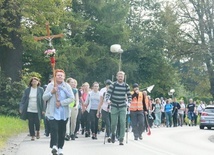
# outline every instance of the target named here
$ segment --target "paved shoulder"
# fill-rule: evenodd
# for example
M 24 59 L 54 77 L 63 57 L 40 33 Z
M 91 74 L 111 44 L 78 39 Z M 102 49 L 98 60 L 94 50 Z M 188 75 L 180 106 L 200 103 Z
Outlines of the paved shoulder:
M 18 151 L 20 146 L 23 141 L 27 136 L 27 133 L 22 133 L 20 134 L 19 134 L 16 136 L 11 137 L 8 141 L 6 145 L 6 147 L 1 150 L 0 151 L 0 155 L 16 155 L 17 151 Z

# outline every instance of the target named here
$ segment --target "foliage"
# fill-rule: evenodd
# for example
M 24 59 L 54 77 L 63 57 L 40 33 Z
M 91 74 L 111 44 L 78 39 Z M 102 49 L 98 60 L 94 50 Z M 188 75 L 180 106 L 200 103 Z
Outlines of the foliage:
M 214 74 L 213 69 L 213 37 L 212 33 L 213 27 L 213 18 L 209 18 L 212 16 L 213 5 L 213 1 L 197 1 L 193 0 L 189 1 L 182 0 L 178 0 L 175 4 L 171 3 L 167 3 L 165 8 L 165 12 L 162 17 L 162 21 L 167 21 L 166 27 L 176 25 L 171 29 L 174 31 L 167 30 L 166 33 L 167 51 L 169 58 L 174 59 L 178 62 L 179 60 L 179 70 L 182 74 L 182 80 L 187 89 L 191 91 L 200 93 L 202 95 L 214 94 L 214 90 L 213 77 Z M 200 82 L 205 80 L 205 83 Z
M 208 14 L 212 6 L 206 0 L 206 5 L 197 1 L 190 1 L 180 0 L 176 3 L 161 3 L 157 0 L 146 0 L 142 1 L 136 0 L 129 1 L 119 0 L 115 1 L 109 0 L 74 0 L 70 1 L 50 0 L 43 1 L 37 0 L 32 1 L 26 0 L 8 1 L 8 6 L 18 5 L 21 13 L 21 23 L 19 28 L 10 25 L 10 20 L 4 16 L 7 11 L 2 7 L 0 15 L 4 17 L 1 23 L 8 23 L 7 30 L 11 32 L 14 30 L 19 33 L 18 37 L 22 39 L 21 45 L 24 49 L 18 49 L 14 52 L 22 51 L 22 79 L 26 86 L 31 75 L 41 78 L 42 83 L 46 83 L 52 74 L 52 70 L 49 59 L 45 59 L 44 51 L 47 50 L 48 40 L 42 40 L 36 43 L 33 39 L 33 36 L 46 36 L 47 32 L 45 28 L 45 22 L 49 22 L 51 35 L 63 33 L 64 37 L 60 39 L 53 38 L 52 43 L 56 52 L 56 68 L 60 68 L 66 71 L 66 77 L 72 77 L 76 79 L 80 85 L 85 82 L 93 83 L 95 80 L 101 83 L 107 79 L 111 79 L 115 80 L 115 75 L 118 70 L 118 65 L 120 61 L 119 54 L 111 53 L 108 48 L 113 44 L 120 44 L 124 51 L 122 54 L 122 69 L 126 74 L 126 82 L 131 85 L 137 81 L 142 89 L 154 84 L 155 86 L 150 95 L 157 97 L 170 97 L 167 92 L 174 87 L 176 91 L 174 95 L 178 98 L 181 96 L 187 99 L 197 96 L 210 98 L 210 92 L 213 92 L 213 55 L 213 35 L 210 35 L 212 26 L 212 21 Z M 10 35 L 3 37 L 3 32 L 0 37 L 5 39 L 0 42 L 10 47 L 11 40 Z M 1 60 L 8 58 L 5 52 Z M 10 68 L 5 65 L 3 71 Z M 5 2 L 1 1 L 0 6 Z M 2 84 L 3 89 L 6 84 Z
M 31 77 L 36 77 L 40 79 L 42 78 L 41 74 L 36 72 L 30 72 L 30 74 L 28 69 L 24 69 L 22 72 L 22 81 L 26 84 L 24 85 L 28 86 L 30 81 Z
M 25 85 L 25 83 L 21 82 L 15 82 L 17 81 L 12 82 L 10 78 L 6 78 L 3 74 L 4 73 L 1 73 L 0 78 L 0 114 L 1 114 L 9 116 L 18 116 L 19 112 L 18 111 L 19 107 L 19 103 L 21 99 L 23 90 L 26 88 Z

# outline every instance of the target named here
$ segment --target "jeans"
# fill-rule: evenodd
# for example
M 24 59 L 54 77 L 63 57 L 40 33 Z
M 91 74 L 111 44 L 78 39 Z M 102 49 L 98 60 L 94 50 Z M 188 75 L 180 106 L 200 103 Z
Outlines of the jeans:
M 184 114 L 179 113 L 179 125 L 182 126 L 183 126 L 184 120 Z
M 171 127 L 172 125 L 172 112 L 171 111 L 169 112 L 165 112 L 166 119 L 166 123 L 167 127 Z
M 53 119 L 55 120 L 49 120 L 51 134 L 50 143 L 50 147 L 51 149 L 54 145 L 57 146 L 57 147 L 62 149 L 64 145 L 64 141 L 66 130 L 66 125 L 68 118 L 66 121 L 62 120 L 57 120 Z
M 30 136 L 35 136 L 35 128 L 36 130 L 36 131 L 40 131 L 40 122 L 38 117 L 38 113 L 27 112 L 28 121 L 29 133 L 30 131 Z

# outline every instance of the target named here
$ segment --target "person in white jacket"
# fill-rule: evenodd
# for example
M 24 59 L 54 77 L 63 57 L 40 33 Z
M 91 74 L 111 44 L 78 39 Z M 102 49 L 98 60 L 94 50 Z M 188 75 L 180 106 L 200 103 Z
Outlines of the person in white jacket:
M 58 69 L 56 70 L 55 71 L 55 83 L 53 82 L 49 83 L 43 95 L 43 100 L 48 103 L 47 104 L 46 113 L 46 117 L 49 119 L 51 137 L 50 140 L 50 148 L 53 150 L 51 151 L 53 155 L 63 155 L 63 151 L 64 141 L 66 129 L 66 125 L 69 115 L 69 105 L 74 99 L 74 95 L 72 91 L 71 87 L 68 83 L 64 82 L 65 77 L 65 73 L 62 69 Z
M 202 113 L 205 109 L 205 105 L 202 100 L 201 102 L 200 100 L 200 103 L 197 108 L 198 114 L 200 117 Z

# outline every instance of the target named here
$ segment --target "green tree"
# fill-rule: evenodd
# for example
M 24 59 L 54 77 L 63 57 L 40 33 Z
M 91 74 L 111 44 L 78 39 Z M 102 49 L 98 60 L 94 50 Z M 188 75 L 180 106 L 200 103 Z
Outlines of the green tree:
M 22 18 L 21 11 L 21 5 L 20 1 L 12 0 L 1 0 L 0 3 L 0 19 L 1 17 L 0 24 L 0 55 L 1 53 L 0 62 L 0 68 L 3 73 L 8 77 L 10 77 L 13 81 L 20 80 L 20 73 L 22 66 L 22 61 L 21 63 L 22 56 L 22 52 L 23 48 L 22 45 L 20 29 L 21 27 L 21 16 Z
M 188 90 L 203 95 L 208 93 L 208 90 L 213 97 L 214 94 L 213 81 L 213 37 L 212 32 L 213 28 L 213 18 L 211 18 L 212 14 L 213 6 L 213 1 L 195 1 L 197 0 L 185 1 L 181 0 L 174 4 L 167 3 L 165 7 L 165 11 L 162 15 L 162 24 L 167 28 L 165 32 L 166 52 L 168 58 L 175 62 L 175 66 L 178 67 L 182 77 L 182 81 Z M 206 82 L 209 81 L 209 84 Z
M 115 74 L 118 70 L 118 55 L 116 54 L 110 53 L 110 46 L 117 43 L 121 44 L 123 47 L 127 46 L 129 35 L 129 31 L 128 27 L 126 23 L 126 19 L 129 7 L 128 2 L 122 0 L 114 1 L 107 0 L 97 1 L 96 0 L 88 1 L 84 0 L 80 1 L 74 0 L 73 3 L 73 9 L 75 13 L 79 13 L 84 19 L 89 22 L 89 24 L 83 35 L 88 46 L 86 52 L 78 59 L 73 63 L 78 65 L 80 73 L 81 71 L 81 76 L 78 76 L 81 82 L 87 81 L 91 83 L 96 80 L 97 81 L 103 81 L 108 78 L 111 78 L 112 74 Z
M 165 47 L 164 32 L 164 26 L 163 28 L 160 21 L 161 9 L 161 5 L 158 1 L 154 0 L 150 1 L 144 1 L 132 0 L 130 6 L 129 18 L 127 18 L 127 22 L 130 27 L 131 31 L 130 39 L 130 44 L 129 48 L 126 53 L 125 51 L 123 56 L 124 62 L 123 64 L 127 71 L 128 75 L 127 81 L 132 84 L 136 82 L 140 84 L 143 89 L 151 85 L 155 84 L 155 89 L 153 90 L 151 95 L 156 96 L 167 96 L 167 92 L 172 88 L 178 87 L 179 83 L 179 77 L 172 65 L 170 61 L 166 56 L 164 51 Z

